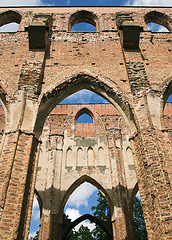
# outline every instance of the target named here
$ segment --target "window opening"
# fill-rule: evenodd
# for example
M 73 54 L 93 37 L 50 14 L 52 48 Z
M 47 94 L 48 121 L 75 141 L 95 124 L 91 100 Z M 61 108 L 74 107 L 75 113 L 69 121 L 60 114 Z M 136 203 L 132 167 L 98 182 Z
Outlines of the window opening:
M 85 22 L 81 22 L 79 23 L 78 23 L 72 26 L 71 31 L 82 32 L 96 32 L 96 27 L 91 24 Z
M 13 23 L 4 24 L 4 25 L 0 27 L 0 32 L 17 32 L 18 30 L 19 24 L 18 23 L 12 22 Z
M 110 213 L 108 204 L 105 198 L 101 192 L 95 187 L 91 184 L 87 182 L 84 182 L 72 193 L 67 202 L 64 209 L 64 219 L 69 219 L 73 222 L 80 217 L 85 215 L 88 214 L 92 216 L 97 217 L 102 220 L 106 221 L 110 219 Z M 86 239 L 81 237 L 83 236 L 83 235 L 86 231 L 89 238 L 90 240 L 99 239 L 101 238 L 97 238 L 98 235 L 103 237 L 100 239 L 105 239 L 106 235 L 108 237 L 107 233 L 100 227 L 94 223 L 89 220 L 86 219 L 78 224 L 69 234 L 67 240 L 74 239 Z M 100 212 L 98 209 L 103 206 L 105 210 L 101 212 L 101 216 L 99 216 Z M 74 237 L 76 238 L 71 238 Z
M 165 27 L 159 24 L 152 22 L 148 23 L 147 24 L 148 30 L 152 32 L 169 32 L 169 30 Z
M 33 204 L 32 207 L 32 211 L 31 220 L 29 234 L 29 240 L 34 239 L 32 238 L 36 239 L 36 236 L 40 235 L 39 234 L 39 230 L 40 214 L 40 209 L 38 201 L 36 197 L 34 196 Z
M 79 116 L 76 122 L 77 123 L 93 123 L 93 120 L 91 116 L 85 113 L 83 113 L 83 114 Z
M 133 213 L 134 227 L 135 231 L 136 239 L 142 240 L 146 240 L 148 239 L 147 234 L 147 232 L 145 224 L 143 212 L 142 207 L 140 195 L 139 190 L 138 193 L 136 195 L 133 206 Z

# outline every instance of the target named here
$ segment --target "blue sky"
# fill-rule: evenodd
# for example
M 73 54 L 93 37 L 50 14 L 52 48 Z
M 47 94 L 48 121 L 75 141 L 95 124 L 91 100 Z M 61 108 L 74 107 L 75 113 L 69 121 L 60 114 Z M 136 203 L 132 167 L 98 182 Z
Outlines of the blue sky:
M 51 0 L 47 1 L 39 0 L 0 0 L 0 7 L 7 6 L 127 6 L 172 6 L 172 0 L 79 0 Z M 87 183 L 85 183 L 78 188 L 71 196 L 65 208 L 65 211 L 71 218 L 73 220 L 77 217 L 86 213 L 91 213 L 91 206 L 96 204 L 96 199 L 97 189 L 91 185 Z M 82 103 L 106 103 L 107 101 L 99 96 L 93 93 L 86 90 L 83 90 L 68 97 L 68 98 L 61 102 L 61 104 Z M 34 199 L 33 206 L 32 220 L 31 227 L 30 231 L 32 236 L 34 235 L 39 226 L 39 207 L 36 199 Z M 17 29 L 17 25 L 15 23 L 8 26 L 4 26 L 4 31 L 14 31 L 14 29 Z M 153 25 L 152 28 L 150 23 L 150 29 L 153 29 L 155 31 L 167 31 L 161 26 L 157 25 L 159 26 Z M 87 25 L 86 28 L 84 27 L 83 31 L 95 31 L 94 27 Z M 85 221 L 84 220 L 84 225 L 91 229 L 95 226 Z M 82 25 L 75 25 L 73 31 L 79 31 Z M 172 101 L 172 97 L 167 101 Z M 78 199 L 78 195 L 82 197 Z
M 48 0 L 50 1 L 42 0 L 9 0 L 3 1 L 5 0 L 0 0 L 0 6 L 48 6 L 46 5 L 51 6 L 122 6 L 126 5 L 131 6 L 131 5 L 138 6 L 172 6 L 172 1 L 170 0 L 124 0 Z

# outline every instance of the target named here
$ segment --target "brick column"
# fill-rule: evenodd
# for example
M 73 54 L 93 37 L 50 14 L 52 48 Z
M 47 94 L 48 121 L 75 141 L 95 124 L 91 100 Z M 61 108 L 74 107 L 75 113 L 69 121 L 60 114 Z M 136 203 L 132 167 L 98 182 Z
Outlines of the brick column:
M 159 109 L 160 101 L 160 94 L 157 90 L 153 90 L 149 82 L 143 60 L 141 57 L 139 49 L 135 51 L 135 62 L 132 57 L 133 49 L 128 51 L 124 51 L 126 61 L 126 65 L 132 96 L 133 94 L 132 105 L 138 132 L 130 138 L 134 155 L 136 171 L 143 209 L 148 235 L 149 239 L 172 239 L 172 196 L 171 185 L 172 181 L 171 145 L 166 133 L 161 132 Z M 157 100 L 159 104 L 156 104 Z
M 7 109 L 7 123 L 4 142 L 3 142 L 0 165 L 0 239 L 4 240 L 21 239 L 27 239 L 29 224 L 30 220 L 29 213 L 31 210 L 31 204 L 33 197 L 36 173 L 35 171 L 36 165 L 35 163 L 38 141 L 33 131 L 39 106 L 38 98 L 41 90 L 45 59 L 45 52 L 36 52 L 35 59 L 24 61 L 21 72 L 18 84 L 18 90 L 12 95 L 8 96 Z
M 10 152 L 13 157 L 10 160 L 12 166 L 9 173 L 10 177 L 7 183 L 7 188 L 5 198 L 3 202 L 3 211 L 1 216 L 0 233 L 0 239 L 4 240 L 7 239 L 24 239 L 24 231 L 26 220 L 26 215 L 29 199 L 30 188 L 33 177 L 33 171 L 35 164 L 35 155 L 37 147 L 38 142 L 34 135 L 35 134 L 18 131 L 20 132 L 10 133 L 8 135 L 8 140 L 4 148 L 3 153 L 5 156 L 4 158 L 8 159 L 7 156 Z M 11 138 L 11 145 L 8 144 Z M 17 138 L 17 142 L 12 141 Z
M 115 164 L 112 166 L 113 170 L 112 170 L 115 177 L 112 179 L 114 187 L 113 188 L 113 195 L 114 213 L 112 217 L 112 222 L 113 236 L 115 240 L 133 239 L 134 240 L 135 238 L 134 230 L 130 208 L 126 179 L 124 165 L 122 151 L 122 144 L 121 140 L 122 138 L 121 133 L 119 129 L 113 129 L 108 132 L 108 140 L 109 150 L 111 161 L 111 162 Z
M 172 239 L 172 206 L 171 202 L 172 198 L 171 185 L 170 176 L 172 167 L 169 168 L 168 164 L 171 160 L 171 147 L 167 139 L 161 131 L 150 126 L 146 127 L 142 126 L 139 132 L 134 136 L 131 139 L 132 148 L 134 149 L 134 156 L 137 176 L 144 214 L 148 235 L 149 239 Z M 145 117 L 145 123 L 146 121 L 146 115 Z

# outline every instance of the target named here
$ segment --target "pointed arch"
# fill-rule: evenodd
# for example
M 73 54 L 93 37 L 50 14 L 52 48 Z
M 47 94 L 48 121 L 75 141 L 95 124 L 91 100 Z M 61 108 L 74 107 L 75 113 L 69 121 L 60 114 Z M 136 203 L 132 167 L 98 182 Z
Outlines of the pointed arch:
M 94 167 L 95 165 L 94 152 L 92 147 L 89 147 L 87 151 L 87 166 L 90 167 Z
M 163 26 L 169 30 L 170 32 L 172 29 L 172 20 L 167 14 L 159 12 L 160 11 L 151 11 L 147 13 L 144 17 L 146 24 L 150 23 L 152 22 Z
M 0 27 L 6 24 L 14 22 L 20 24 L 21 18 L 22 18 L 20 14 L 19 13 L 15 11 L 10 10 L 5 12 L 4 12 L 0 14 Z
M 83 156 L 83 151 L 81 147 L 80 146 L 77 150 L 77 161 L 76 166 L 79 167 L 83 167 L 83 159 L 84 161 Z
M 68 235 L 72 229 L 76 227 L 77 225 L 83 221 L 88 219 L 89 220 L 92 222 L 93 222 L 99 226 L 103 231 L 107 233 L 110 239 L 112 239 L 112 234 L 111 227 L 110 229 L 108 223 L 97 218 L 89 214 L 84 214 L 86 215 L 83 215 L 78 218 L 74 221 L 69 224 L 71 225 L 68 225 L 68 227 L 64 233 L 63 232 L 64 237 L 67 237 L 68 239 Z
M 85 107 L 81 109 L 76 113 L 75 118 L 75 123 L 79 117 L 83 114 L 85 113 L 90 116 L 93 120 L 94 123 L 94 116 L 92 112 L 93 111 L 91 111 L 87 108 Z
M 53 89 L 47 92 L 43 93 L 39 108 L 35 125 L 34 131 L 39 139 L 40 134 L 42 133 L 42 129 L 46 118 L 55 106 L 61 101 L 65 98 L 74 93 L 82 89 L 87 89 L 103 97 L 116 107 L 123 117 L 126 123 L 126 124 L 130 126 L 131 133 L 133 134 L 137 131 L 133 113 L 125 93 L 120 87 L 115 85 L 113 81 L 102 76 L 95 74 L 91 74 L 86 71 L 82 72 L 77 72 L 66 78 L 60 79 L 58 80 L 62 83 L 56 86 L 53 86 Z
M 61 210 L 63 211 L 67 201 L 72 193 L 79 187 L 82 183 L 87 182 L 91 184 L 97 188 L 97 189 L 103 193 L 106 198 L 107 201 L 109 206 L 110 211 L 111 215 L 113 211 L 113 206 L 110 198 L 106 190 L 94 179 L 87 175 L 83 175 L 72 184 L 67 191 L 63 199 L 62 204 Z
M 98 25 L 98 19 L 96 15 L 94 15 L 96 14 L 90 11 L 82 10 L 81 11 L 77 11 L 70 16 L 68 26 L 68 30 L 71 31 L 71 29 L 75 24 L 83 22 L 88 23 L 94 26 L 94 28 L 95 26 L 97 31 Z
M 102 146 L 98 148 L 98 166 L 105 166 L 106 165 L 105 158 L 105 152 L 103 147 Z
M 66 152 L 66 167 L 72 167 L 74 163 L 73 160 L 74 162 L 73 156 L 73 152 L 71 147 L 69 147 Z

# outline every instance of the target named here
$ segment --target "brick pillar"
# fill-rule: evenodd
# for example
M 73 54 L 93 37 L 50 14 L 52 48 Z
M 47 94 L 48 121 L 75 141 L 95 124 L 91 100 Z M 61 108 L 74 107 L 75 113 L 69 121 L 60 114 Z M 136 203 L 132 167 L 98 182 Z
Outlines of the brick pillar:
M 29 199 L 30 190 L 31 182 L 33 178 L 33 172 L 35 164 L 35 155 L 37 147 L 38 142 L 33 133 L 19 132 L 14 133 L 8 133 L 8 140 L 4 146 L 2 157 L 2 159 L 8 159 L 8 155 L 11 155 L 10 161 L 11 165 L 10 171 L 8 167 L 8 170 L 6 176 L 8 180 L 6 184 L 6 194 L 2 195 L 6 197 L 5 199 L 1 198 L 3 203 L 3 209 L 1 217 L 0 228 L 0 239 L 4 240 L 9 239 L 24 239 L 24 230 L 26 222 L 26 216 Z M 8 144 L 11 140 L 11 145 Z
M 146 224 L 149 239 L 172 239 L 172 203 L 171 205 L 172 196 L 170 176 L 172 167 L 168 168 L 171 161 L 171 147 L 168 140 L 164 137 L 164 134 L 160 130 L 152 128 L 151 126 L 145 127 L 142 126 L 140 130 L 136 135 L 131 138 L 131 143 L 134 150 L 134 155 L 136 170 L 141 198 L 143 207 L 144 216 Z M 146 115 L 145 117 L 145 123 L 146 121 Z
M 134 229 L 133 225 L 131 212 L 130 210 L 130 206 L 127 187 L 126 180 L 124 165 L 122 151 L 122 144 L 121 140 L 122 138 L 120 130 L 115 129 L 108 131 L 108 139 L 109 151 L 112 164 L 115 163 L 115 164 L 111 166 L 116 170 L 112 170 L 114 175 L 114 178 L 112 179 L 114 187 L 113 190 L 113 195 L 114 213 L 112 217 L 112 222 L 113 236 L 115 240 L 134 239 L 135 239 Z

